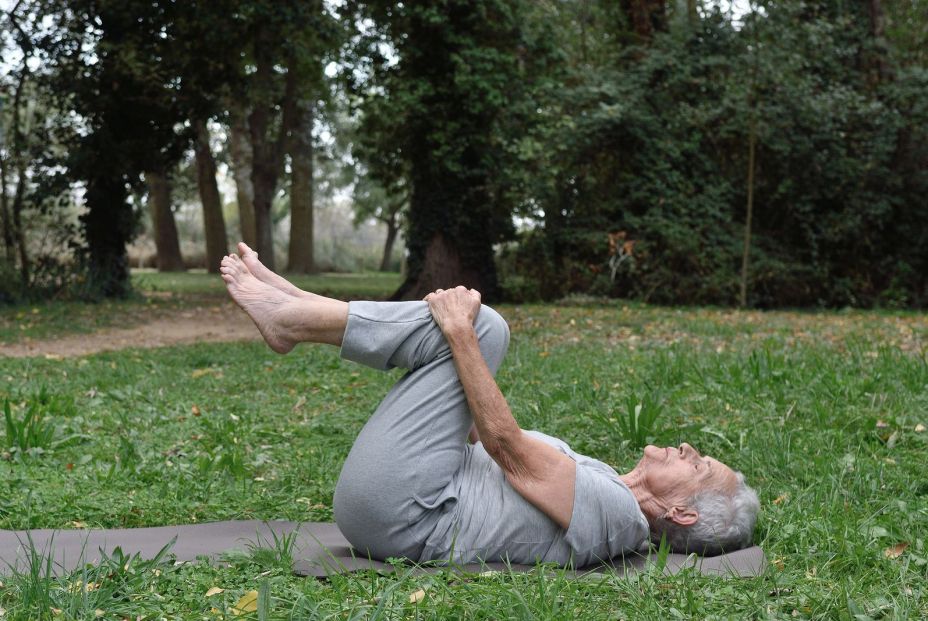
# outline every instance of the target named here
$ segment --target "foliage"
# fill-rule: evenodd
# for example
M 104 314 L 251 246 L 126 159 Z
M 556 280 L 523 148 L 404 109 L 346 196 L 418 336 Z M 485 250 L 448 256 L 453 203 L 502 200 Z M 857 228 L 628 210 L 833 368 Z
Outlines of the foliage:
M 749 15 L 740 29 L 718 10 L 704 15 L 695 27 L 681 27 L 655 37 L 650 45 L 619 48 L 595 68 L 573 71 L 574 87 L 552 94 L 549 124 L 530 138 L 546 156 L 530 192 L 529 214 L 542 225 L 523 236 L 521 252 L 511 259 L 518 273 L 536 280 L 546 298 L 577 290 L 635 297 L 662 303 L 735 303 L 744 214 L 750 118 L 756 118 L 758 145 L 750 304 L 758 306 L 924 304 L 928 293 L 926 274 L 928 212 L 919 208 L 928 182 L 923 133 L 928 121 L 923 95 L 928 87 L 923 67 L 899 68 L 892 79 L 875 82 L 865 69 L 870 55 L 868 22 L 860 12 L 816 9 L 812 5 L 772 3 L 760 14 Z M 633 260 L 626 263 L 613 284 L 606 268 L 609 253 L 607 233 L 620 231 L 636 242 Z
M 367 165 L 390 195 L 408 187 L 410 192 L 406 234 L 409 277 L 403 291 L 414 292 L 420 275 L 428 271 L 427 262 L 442 263 L 459 278 L 481 288 L 487 300 L 498 296 L 492 245 L 511 236 L 514 199 L 509 190 L 516 162 L 507 148 L 514 132 L 530 121 L 533 105 L 532 86 L 549 59 L 548 43 L 525 26 L 528 3 L 488 0 L 479 2 L 445 1 L 410 3 L 377 2 L 357 3 L 356 12 L 372 17 L 375 28 L 358 46 L 362 66 L 370 66 L 370 80 L 360 85 L 364 115 L 359 133 Z M 448 249 L 448 255 L 437 259 L 434 248 L 435 241 Z M 380 50 L 391 45 L 397 62 L 390 62 Z
M 60 443 L 56 438 L 57 431 L 56 419 L 69 418 L 75 415 L 75 407 L 73 401 L 66 397 L 50 394 L 44 385 L 22 404 L 13 404 L 8 397 L 3 403 L 3 412 L 5 423 L 5 440 L 7 448 L 18 453 L 40 454 Z M 15 413 L 18 409 L 23 411 L 21 417 Z
M 430 279 L 465 279 L 492 300 L 500 291 L 512 299 L 555 298 L 571 292 L 635 298 L 662 303 L 735 304 L 745 235 L 750 145 L 756 144 L 748 299 L 750 306 L 922 306 L 928 302 L 928 214 L 921 206 L 928 187 L 928 86 L 923 3 L 813 1 L 792 3 L 757 0 L 743 14 L 707 0 L 594 0 L 558 2 L 437 0 L 418 3 L 360 0 L 338 3 L 255 0 L 175 1 L 21 0 L 1 17 L 6 73 L 0 77 L 0 151 L 2 255 L 0 301 L 59 295 L 64 288 L 91 297 L 127 295 L 130 283 L 125 247 L 139 229 L 141 173 L 173 170 L 189 146 L 194 125 L 234 116 L 253 157 L 250 180 L 258 213 L 259 249 L 272 261 L 274 219 L 283 221 L 293 202 L 276 189 L 298 135 L 334 145 L 314 168 L 320 194 L 351 186 L 358 218 L 375 217 L 388 225 L 387 251 L 402 221 L 408 253 L 408 278 L 400 293 L 409 294 Z M 616 271 L 608 236 L 621 233 L 635 246 Z M 35 245 L 58 222 L 56 252 L 36 252 Z M 79 236 L 70 224 L 81 208 Z M 337 65 L 341 80 L 327 79 Z
M 25 412 L 22 420 L 16 420 L 12 414 L 10 401 L 7 399 L 4 403 L 3 411 L 4 415 L 7 448 L 25 451 L 32 449 L 44 449 L 49 448 L 54 437 L 55 431 L 54 422 L 47 420 L 43 420 L 43 413 L 40 409 L 41 405 L 35 401 L 29 404 Z

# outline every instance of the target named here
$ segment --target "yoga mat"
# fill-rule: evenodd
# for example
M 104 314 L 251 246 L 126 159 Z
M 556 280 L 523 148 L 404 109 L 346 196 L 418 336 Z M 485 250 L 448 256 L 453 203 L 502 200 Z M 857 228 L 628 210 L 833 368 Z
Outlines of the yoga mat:
M 22 572 L 28 569 L 33 545 L 42 560 L 42 568 L 50 555 L 56 575 L 65 574 L 85 564 L 100 562 L 101 553 L 108 555 L 118 546 L 127 555 L 139 554 L 144 558 L 153 558 L 162 548 L 177 538 L 168 551 L 179 561 L 193 561 L 202 555 L 217 560 L 225 551 L 246 551 L 251 547 L 273 548 L 276 540 L 295 532 L 293 571 L 299 575 L 321 577 L 339 573 L 372 569 L 391 573 L 397 569 L 392 565 L 355 555 L 353 549 L 334 523 L 304 523 L 252 520 L 248 521 L 227 521 L 174 526 L 120 529 L 0 531 L 0 575 L 10 574 L 10 567 Z M 687 567 L 694 567 L 703 574 L 730 577 L 748 577 L 762 574 L 767 564 L 762 550 L 757 546 L 718 556 L 704 557 L 669 554 L 663 572 L 673 574 Z M 656 561 L 656 556 L 639 553 L 613 559 L 606 563 L 576 570 L 577 574 L 612 571 L 622 574 L 642 571 Z M 475 573 L 487 571 L 530 571 L 534 566 L 487 563 L 453 566 L 453 570 Z M 425 567 L 410 565 L 412 572 L 436 572 L 444 568 L 430 565 Z

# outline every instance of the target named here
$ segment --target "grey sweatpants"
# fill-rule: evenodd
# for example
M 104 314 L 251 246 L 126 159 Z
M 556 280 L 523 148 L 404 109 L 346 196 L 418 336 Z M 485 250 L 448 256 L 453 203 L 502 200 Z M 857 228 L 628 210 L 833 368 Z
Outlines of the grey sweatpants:
M 403 368 L 408 370 L 387 395 L 360 432 L 344 464 L 334 494 L 334 515 L 339 528 L 360 553 L 376 558 L 399 557 L 417 559 L 447 504 L 456 501 L 447 492 L 456 472 L 461 468 L 472 418 L 446 340 L 432 318 L 426 302 L 351 302 L 341 352 L 342 357 L 377 369 Z M 483 357 L 495 375 L 508 349 L 509 331 L 506 322 L 492 308 L 482 306 L 475 324 Z

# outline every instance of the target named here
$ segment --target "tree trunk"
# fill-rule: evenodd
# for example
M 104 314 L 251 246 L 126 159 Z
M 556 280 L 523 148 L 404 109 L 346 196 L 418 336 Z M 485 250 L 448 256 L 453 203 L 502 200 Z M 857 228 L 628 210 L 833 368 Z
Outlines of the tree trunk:
M 300 102 L 294 120 L 289 149 L 291 160 L 291 189 L 290 198 L 291 226 L 289 247 L 288 268 L 290 272 L 311 273 L 315 271 L 314 259 L 313 200 L 313 147 L 312 136 L 313 114 L 311 102 L 305 100 Z
M 744 230 L 739 302 L 741 308 L 747 308 L 747 291 L 749 271 L 749 256 L 751 243 L 754 196 L 755 163 L 756 143 L 756 119 L 752 117 L 750 130 L 749 143 L 746 218 Z
M 18 175 L 17 186 L 12 207 L 12 213 L 14 236 L 16 244 L 18 248 L 20 263 L 20 269 L 21 285 L 24 289 L 29 286 L 30 278 L 30 267 L 24 229 L 21 218 L 25 189 L 25 185 L 27 181 L 26 169 L 25 165 L 21 164 L 18 171 Z
M 206 261 L 208 273 L 218 273 L 222 259 L 228 252 L 228 245 L 220 195 L 218 189 L 216 178 L 216 165 L 210 149 L 210 134 L 204 121 L 200 120 L 194 122 L 196 134 L 195 149 L 198 188 L 202 203 L 206 244 Z
M 697 0 L 686 0 L 687 14 L 688 20 L 691 26 L 695 26 L 699 21 L 699 17 L 697 5 Z
M 749 258 L 752 235 L 756 156 L 758 91 L 759 38 L 756 9 L 752 0 L 751 5 L 751 11 L 753 38 L 753 44 L 750 88 L 749 93 L 749 147 L 748 160 L 746 217 L 743 238 L 743 245 L 739 299 L 740 308 L 747 308 L 747 295 L 749 271 Z
M 870 31 L 872 40 L 873 50 L 869 64 L 871 68 L 872 82 L 878 83 L 890 80 L 894 77 L 892 68 L 889 61 L 889 45 L 885 36 L 885 17 L 881 0 L 867 0 L 867 5 L 870 21 Z
M 127 202 L 127 191 L 124 176 L 111 174 L 107 165 L 98 168 L 100 176 L 88 178 L 85 200 L 89 209 L 80 217 L 85 234 L 88 250 L 88 293 L 109 298 L 126 296 L 131 290 L 126 244 L 131 237 L 135 221 L 133 213 Z
M 495 299 L 497 286 L 494 273 L 484 272 L 465 265 L 455 244 L 442 233 L 437 231 L 432 237 L 427 246 L 417 274 L 411 274 L 391 298 L 395 300 L 419 300 L 439 288 L 447 289 L 460 285 L 480 291 L 487 302 Z
M 395 212 L 390 219 L 385 221 L 387 228 L 387 234 L 384 246 L 383 254 L 379 269 L 379 271 L 384 272 L 388 271 L 396 238 L 399 230 L 399 226 L 396 221 Z
M 667 22 L 665 0 L 621 0 L 620 4 L 623 11 L 633 32 L 643 41 L 650 41 L 655 33 L 659 31 L 666 31 Z
M 268 101 L 268 95 L 274 91 L 274 70 L 275 60 L 271 54 L 271 34 L 265 25 L 256 29 L 254 48 L 255 70 L 253 78 L 254 91 L 257 99 L 248 120 L 253 153 L 252 174 L 256 236 L 256 249 L 262 258 L 262 262 L 270 269 L 275 269 L 272 223 L 271 213 L 273 200 L 276 193 L 278 178 L 283 166 L 283 157 L 295 107 L 296 75 L 291 65 L 285 79 L 285 91 L 283 99 L 280 103 L 281 119 L 279 131 L 275 139 L 269 135 L 271 116 L 276 107 Z
M 163 172 L 148 171 L 144 175 L 149 194 L 148 199 L 148 205 L 151 218 L 157 256 L 157 267 L 159 271 L 164 272 L 184 271 L 185 267 L 180 250 L 177 229 L 171 206 L 171 190 L 169 181 Z
M 9 206 L 6 166 L 6 160 L 0 155 L 0 224 L 3 228 L 3 239 L 6 261 L 12 265 L 14 258 L 14 244 L 12 230 L 12 223 Z
M 233 174 L 236 186 L 236 194 L 240 220 L 240 225 L 242 240 L 248 245 L 253 248 L 257 247 L 257 236 L 255 227 L 254 198 L 254 191 L 252 179 L 252 149 L 249 140 L 247 120 L 243 109 L 239 106 L 233 106 L 230 111 L 230 134 L 229 147 L 232 163 Z

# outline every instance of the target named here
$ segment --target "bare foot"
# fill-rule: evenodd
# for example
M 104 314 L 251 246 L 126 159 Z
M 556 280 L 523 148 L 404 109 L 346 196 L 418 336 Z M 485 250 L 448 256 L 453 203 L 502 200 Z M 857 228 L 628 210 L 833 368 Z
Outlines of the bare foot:
M 278 353 L 288 353 L 300 340 L 298 333 L 299 318 L 302 310 L 300 301 L 276 288 L 257 279 L 239 257 L 233 254 L 222 258 L 220 270 L 222 277 L 233 300 L 249 315 L 272 350 Z
M 264 283 L 276 288 L 289 295 L 297 297 L 315 297 L 315 295 L 300 289 L 279 275 L 269 269 L 261 263 L 258 257 L 258 253 L 254 251 L 243 242 L 239 242 L 237 246 L 241 256 L 241 260 L 255 278 Z

